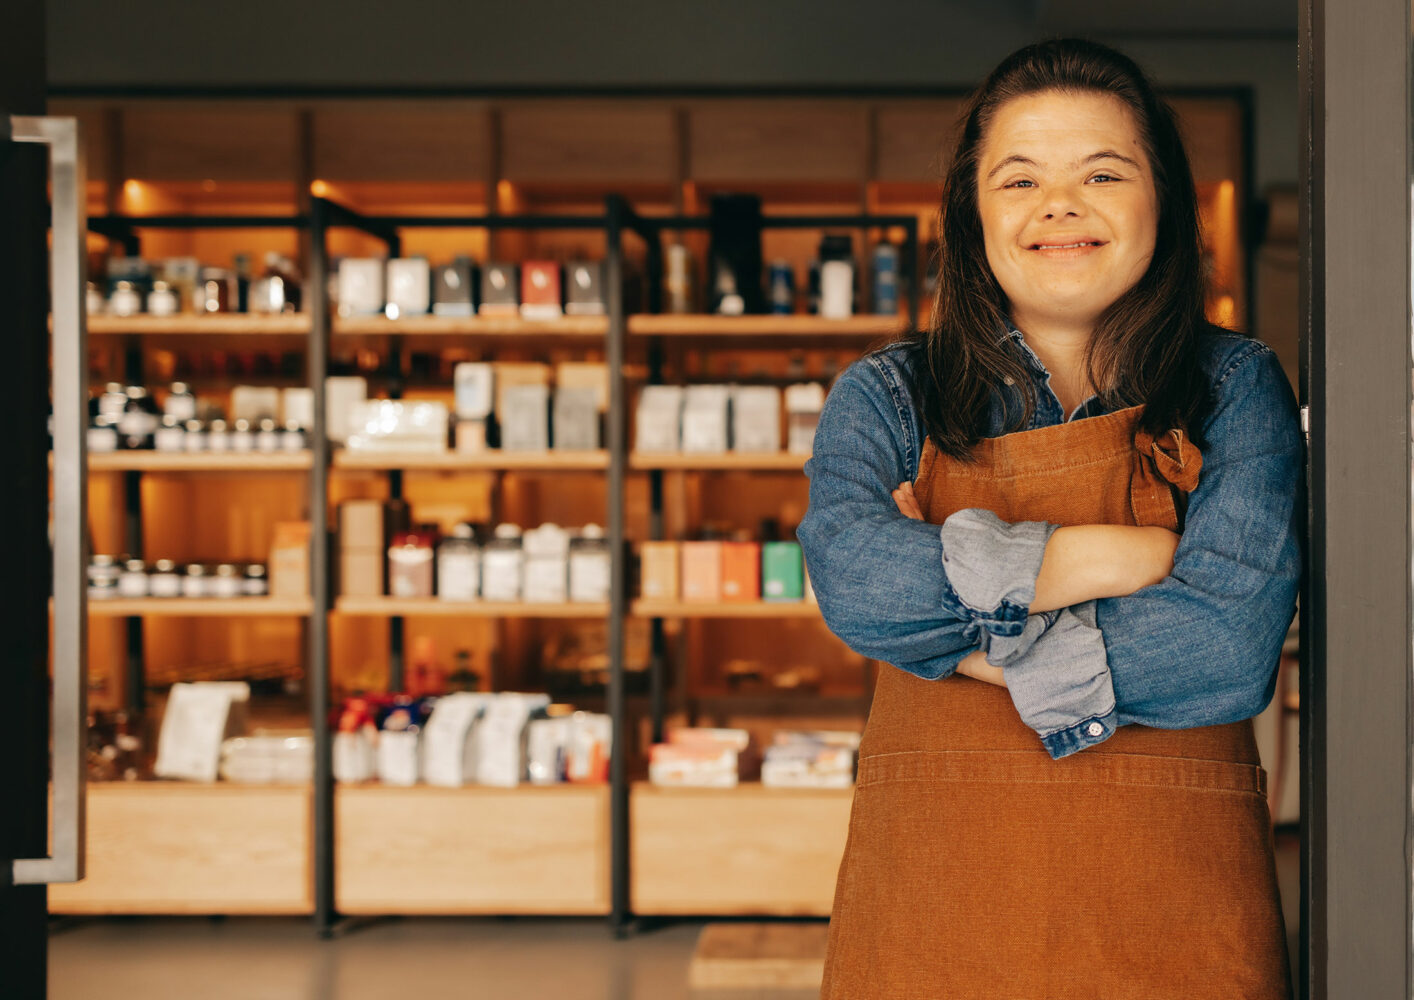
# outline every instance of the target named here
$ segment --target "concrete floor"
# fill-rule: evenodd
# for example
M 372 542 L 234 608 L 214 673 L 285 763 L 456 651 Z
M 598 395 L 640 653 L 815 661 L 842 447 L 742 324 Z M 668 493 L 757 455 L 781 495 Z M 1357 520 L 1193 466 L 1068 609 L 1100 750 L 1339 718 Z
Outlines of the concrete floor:
M 288 919 L 123 918 L 58 925 L 50 941 L 50 1000 L 353 1000 L 472 997 L 493 1000 L 807 1000 L 816 992 L 744 991 L 706 993 L 687 989 L 687 970 L 702 921 L 671 922 L 623 941 L 614 941 L 602 919 L 410 919 L 373 922 L 332 941 L 318 941 L 305 920 Z M 1299 864 L 1295 835 L 1277 838 L 1278 871 L 1295 966 Z

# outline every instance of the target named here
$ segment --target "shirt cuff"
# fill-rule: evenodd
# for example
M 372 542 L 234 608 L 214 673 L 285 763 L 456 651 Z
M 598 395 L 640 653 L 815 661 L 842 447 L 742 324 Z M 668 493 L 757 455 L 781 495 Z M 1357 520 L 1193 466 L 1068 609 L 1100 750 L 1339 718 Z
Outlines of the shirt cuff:
M 955 617 L 969 619 L 993 637 L 1021 637 L 1026 627 L 1030 604 L 1035 600 L 1035 586 L 1049 537 L 1060 525 L 1040 521 L 1006 522 L 987 509 L 972 508 L 954 512 L 940 527 L 944 579 L 942 604 Z
M 1094 600 L 1061 610 L 1049 626 L 1037 628 L 1033 640 L 1023 648 L 1012 649 L 1005 644 L 989 643 L 987 659 L 1002 667 L 1012 701 L 1023 721 L 1038 734 L 1044 747 L 1055 760 L 1109 739 L 1117 727 L 1115 699 L 1103 636 L 1096 624 Z

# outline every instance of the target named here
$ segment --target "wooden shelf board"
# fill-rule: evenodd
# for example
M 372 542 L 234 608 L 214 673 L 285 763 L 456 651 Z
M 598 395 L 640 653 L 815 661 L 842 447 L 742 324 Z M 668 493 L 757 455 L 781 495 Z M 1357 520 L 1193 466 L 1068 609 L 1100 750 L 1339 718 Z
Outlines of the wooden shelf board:
M 601 471 L 608 468 L 608 452 L 603 450 L 586 451 L 510 452 L 499 450 L 489 450 L 481 453 L 469 454 L 452 452 L 430 453 L 370 453 L 339 451 L 333 455 L 333 468 L 344 470 L 514 471 L 519 470 L 568 471 Z
M 637 599 L 631 602 L 631 614 L 636 617 L 657 618 L 818 618 L 820 614 L 817 604 L 807 601 L 784 601 L 780 602 L 760 601 L 734 603 L 730 602 L 713 603 Z
M 382 316 L 344 317 L 333 319 L 333 332 L 337 335 L 453 335 L 511 337 L 530 335 L 559 335 L 577 337 L 604 336 L 608 330 L 608 318 L 604 316 L 566 316 L 554 319 L 525 319 L 514 316 L 471 316 L 467 317 L 420 315 L 393 320 Z
M 200 616 L 221 617 L 269 617 L 308 616 L 314 607 L 310 598 L 273 598 L 248 597 L 227 599 L 209 598 L 113 598 L 88 601 L 89 615 L 108 617 L 196 617 Z
M 414 617 L 419 616 L 501 618 L 602 618 L 608 615 L 609 605 L 598 603 L 561 603 L 454 601 L 435 598 L 354 597 L 342 596 L 336 599 L 334 613 L 352 616 L 377 617 Z
M 90 453 L 88 459 L 89 471 L 214 472 L 262 472 L 305 471 L 311 469 L 312 459 L 309 451 L 270 453 L 183 453 L 148 451 L 119 451 L 110 453 Z
M 629 468 L 637 470 L 679 470 L 683 471 L 712 470 L 801 471 L 809 455 L 786 452 L 774 453 L 734 453 L 712 454 L 650 453 L 634 452 L 629 455 Z
M 309 334 L 310 322 L 308 314 L 288 313 L 270 315 L 229 313 L 225 314 L 203 315 L 193 313 L 162 317 L 143 315 L 128 317 L 88 316 L 87 328 L 90 335 L 273 335 L 302 336 Z
M 638 314 L 628 317 L 628 331 L 629 335 L 686 336 L 814 336 L 827 335 L 868 338 L 901 335 L 909 328 L 903 317 L 859 315 L 844 319 L 825 319 L 811 315 L 769 315 L 723 316 L 699 314 L 675 315 Z

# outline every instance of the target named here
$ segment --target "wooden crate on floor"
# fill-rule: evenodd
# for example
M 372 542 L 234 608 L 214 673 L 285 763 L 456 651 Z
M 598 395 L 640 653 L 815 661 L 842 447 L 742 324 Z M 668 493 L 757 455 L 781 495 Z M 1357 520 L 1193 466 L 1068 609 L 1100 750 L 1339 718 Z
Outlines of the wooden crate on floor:
M 827 923 L 740 923 L 707 925 L 701 932 L 689 969 L 689 987 L 697 990 L 720 989 L 770 989 L 774 990 L 819 989 L 822 982 L 828 927 Z

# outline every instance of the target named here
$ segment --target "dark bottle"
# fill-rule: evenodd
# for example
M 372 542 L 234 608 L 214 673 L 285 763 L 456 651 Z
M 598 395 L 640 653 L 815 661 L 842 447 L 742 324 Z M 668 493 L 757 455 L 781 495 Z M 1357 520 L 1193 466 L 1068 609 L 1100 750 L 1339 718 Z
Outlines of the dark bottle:
M 154 445 L 154 435 L 161 422 L 161 414 L 156 404 L 143 386 L 129 386 L 124 390 L 126 399 L 118 424 L 120 447 L 127 449 L 152 449 Z

